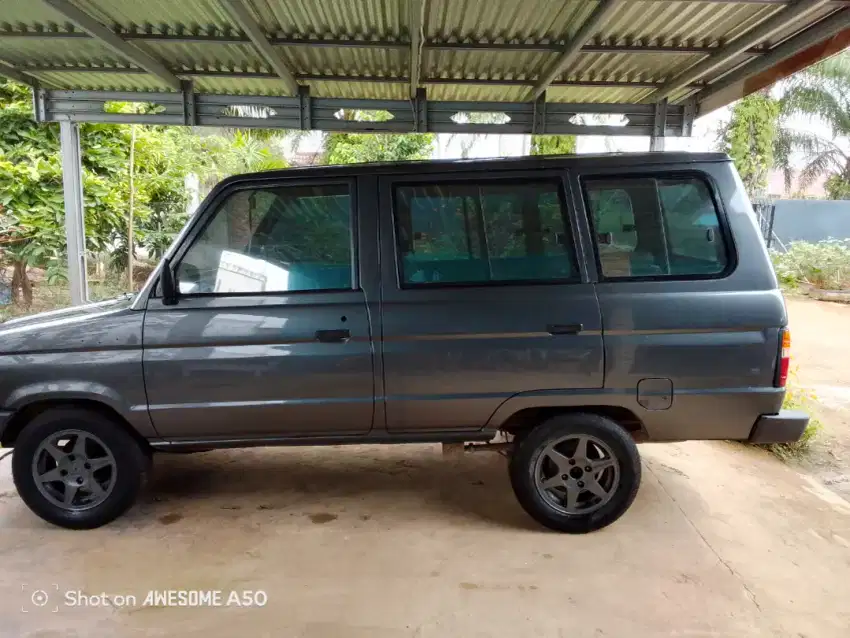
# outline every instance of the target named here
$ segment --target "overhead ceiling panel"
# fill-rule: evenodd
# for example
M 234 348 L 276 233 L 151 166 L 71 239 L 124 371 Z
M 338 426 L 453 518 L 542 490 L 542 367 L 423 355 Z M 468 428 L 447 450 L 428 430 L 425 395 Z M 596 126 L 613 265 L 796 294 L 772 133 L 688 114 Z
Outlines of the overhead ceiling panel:
M 123 90 L 174 90 L 178 83 L 167 83 L 169 74 L 194 82 L 194 91 L 236 95 L 292 95 L 292 86 L 274 76 L 290 74 L 314 96 L 353 99 L 408 99 L 417 88 L 426 90 L 428 100 L 526 102 L 533 93 L 532 88 L 554 68 L 564 48 L 580 32 L 589 36 L 565 62 L 546 92 L 546 101 L 618 103 L 653 100 L 653 87 L 672 82 L 690 69 L 792 7 L 805 6 L 813 9 L 758 40 L 747 51 L 724 59 L 686 88 L 669 89 L 671 102 L 680 102 L 733 72 L 739 77 L 759 56 L 780 45 L 793 52 L 792 42 L 828 19 L 850 25 L 850 3 L 846 0 L 713 0 L 621 0 L 608 20 L 582 30 L 600 4 L 593 0 L 421 0 L 421 57 L 411 50 L 411 28 L 417 24 L 413 0 L 359 0 L 315 2 L 303 0 L 243 0 L 260 31 L 273 45 L 263 53 L 232 20 L 221 0 L 70 0 L 70 4 L 124 39 L 127 46 L 110 47 L 89 36 L 45 0 L 5 1 L 0 12 L 0 73 L 41 83 L 48 88 Z M 159 79 L 138 66 L 151 58 L 161 63 Z M 419 69 L 411 68 L 412 59 L 419 57 Z M 136 49 L 148 56 L 133 56 Z

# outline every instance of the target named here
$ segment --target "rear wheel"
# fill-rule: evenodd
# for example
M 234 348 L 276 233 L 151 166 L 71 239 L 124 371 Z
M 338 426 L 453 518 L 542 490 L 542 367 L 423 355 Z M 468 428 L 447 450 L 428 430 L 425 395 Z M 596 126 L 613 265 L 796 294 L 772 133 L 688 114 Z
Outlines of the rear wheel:
M 510 463 L 510 475 L 513 488 L 522 507 L 541 524 L 558 531 L 570 533 L 587 533 L 611 524 L 627 510 L 636 496 L 641 476 L 640 460 L 636 445 L 628 434 L 612 420 L 595 414 L 568 414 L 554 417 L 534 428 L 518 442 Z
M 150 460 L 138 442 L 118 424 L 97 412 L 74 408 L 57 408 L 43 412 L 24 428 L 16 442 L 12 461 L 14 482 L 21 497 L 34 513 L 50 523 L 73 529 L 87 529 L 101 526 L 117 518 L 133 504 L 141 488 Z

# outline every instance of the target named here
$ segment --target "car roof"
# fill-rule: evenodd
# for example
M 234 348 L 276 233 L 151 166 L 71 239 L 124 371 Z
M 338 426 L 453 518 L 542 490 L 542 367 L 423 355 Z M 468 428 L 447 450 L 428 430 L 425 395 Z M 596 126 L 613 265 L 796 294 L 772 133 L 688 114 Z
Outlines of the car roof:
M 506 170 L 522 170 L 560 167 L 579 167 L 584 170 L 602 168 L 673 164 L 690 164 L 712 162 L 727 162 L 731 159 L 724 153 L 650 152 L 638 153 L 615 153 L 576 155 L 552 155 L 478 159 L 430 160 L 367 163 L 339 165 L 296 167 L 284 169 L 236 175 L 224 180 L 220 187 L 235 182 L 259 179 L 265 180 L 269 179 L 347 177 L 362 175 L 409 173 L 414 171 L 418 174 L 447 172 L 453 170 L 472 170 L 479 168 L 489 171 Z

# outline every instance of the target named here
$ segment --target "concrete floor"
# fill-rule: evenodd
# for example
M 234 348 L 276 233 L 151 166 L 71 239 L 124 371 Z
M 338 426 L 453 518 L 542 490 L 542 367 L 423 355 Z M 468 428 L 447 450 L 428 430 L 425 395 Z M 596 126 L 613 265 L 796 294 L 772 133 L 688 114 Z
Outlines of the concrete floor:
M 158 459 L 152 484 L 132 512 L 107 528 L 73 533 L 47 526 L 28 512 L 11 485 L 8 458 L 0 467 L 0 636 L 52 638 L 154 636 L 353 638 L 527 636 L 786 636 L 818 638 L 850 636 L 850 504 L 763 452 L 728 442 L 641 446 L 645 470 L 643 485 L 632 509 L 614 526 L 588 536 L 563 536 L 537 528 L 514 501 L 501 456 L 484 454 L 443 461 L 437 445 L 228 451 Z M 150 590 L 264 590 L 269 600 L 263 608 L 182 608 L 141 605 Z M 137 596 L 137 606 L 70 607 L 62 603 L 66 591 Z M 29 599 L 36 588 L 48 592 L 47 604 L 36 608 Z

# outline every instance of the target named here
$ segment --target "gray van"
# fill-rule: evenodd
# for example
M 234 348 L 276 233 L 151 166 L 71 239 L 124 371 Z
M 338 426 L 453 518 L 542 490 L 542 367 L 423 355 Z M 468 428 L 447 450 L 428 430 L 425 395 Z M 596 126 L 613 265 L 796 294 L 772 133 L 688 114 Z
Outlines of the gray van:
M 13 477 L 22 499 L 39 517 L 67 528 L 93 528 L 111 521 L 132 506 L 155 452 L 183 452 L 245 446 L 436 442 L 506 452 L 513 490 L 522 506 L 541 524 L 561 532 L 582 533 L 605 527 L 624 513 L 635 497 L 642 471 L 635 441 L 726 439 L 763 443 L 797 440 L 808 422 L 806 414 L 781 411 L 790 345 L 784 302 L 742 184 L 727 155 L 653 153 L 317 167 L 239 176 L 224 180 L 209 196 L 138 295 L 6 322 L 0 332 L 0 443 L 14 448 Z

